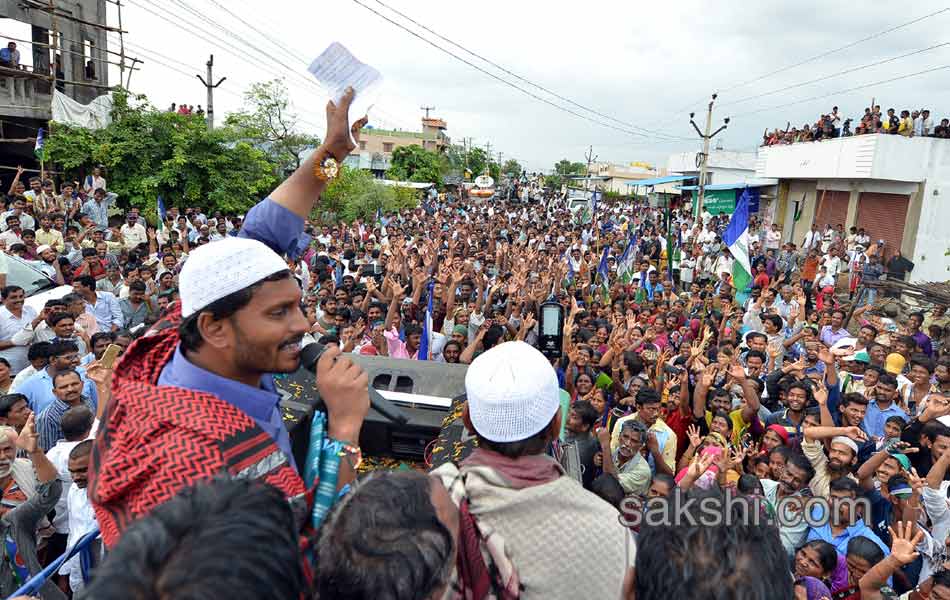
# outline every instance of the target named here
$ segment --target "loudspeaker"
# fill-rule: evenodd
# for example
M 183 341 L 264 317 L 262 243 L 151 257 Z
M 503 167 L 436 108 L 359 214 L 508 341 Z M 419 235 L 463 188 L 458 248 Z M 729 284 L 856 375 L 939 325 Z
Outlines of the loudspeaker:
M 350 354 L 346 355 L 367 371 L 371 386 L 394 403 L 409 417 L 409 421 L 402 425 L 391 422 L 371 408 L 363 425 L 360 438 L 360 446 L 364 455 L 422 460 L 427 446 L 438 436 L 455 398 L 465 394 L 464 378 L 468 366 L 428 361 L 419 361 Z M 301 367 L 297 372 L 275 378 L 282 397 L 280 402 L 285 423 L 290 433 L 294 457 L 300 469 L 304 463 L 309 437 L 310 419 L 319 400 L 314 375 Z

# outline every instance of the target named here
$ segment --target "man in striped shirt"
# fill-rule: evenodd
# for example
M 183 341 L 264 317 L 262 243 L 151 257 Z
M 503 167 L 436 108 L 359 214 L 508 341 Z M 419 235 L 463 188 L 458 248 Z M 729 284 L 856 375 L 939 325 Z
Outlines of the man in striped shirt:
M 58 443 L 56 442 L 64 437 L 60 422 L 62 417 L 70 408 L 84 404 L 95 414 L 96 410 L 95 400 L 82 395 L 84 383 L 79 373 L 71 368 L 57 372 L 53 377 L 53 392 L 56 398 L 49 406 L 41 411 L 36 420 L 36 426 L 39 437 L 39 445 L 45 453 Z

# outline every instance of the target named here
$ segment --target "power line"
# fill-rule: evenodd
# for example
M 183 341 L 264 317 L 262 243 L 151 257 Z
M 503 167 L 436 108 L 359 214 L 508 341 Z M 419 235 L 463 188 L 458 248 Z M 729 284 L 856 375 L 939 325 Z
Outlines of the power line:
M 732 118 L 739 118 L 750 115 L 782 108 L 829 97 L 843 94 L 879 85 L 883 85 L 902 80 L 950 68 L 949 64 L 940 66 L 910 74 L 891 78 L 884 80 L 853 87 L 813 97 L 798 100 L 783 104 L 755 110 L 739 114 Z
M 720 92 L 728 92 L 772 76 L 842 51 L 901 29 L 950 10 L 950 8 L 944 8 L 918 18 L 907 21 L 836 48 L 810 57 L 798 62 L 723 89 Z M 674 116 L 666 121 L 667 122 L 677 118 L 678 114 L 705 100 L 704 96 L 675 111 Z
M 914 24 L 929 18 L 945 12 L 950 11 L 950 6 L 933 12 L 927 15 L 905 22 L 839 47 L 813 56 L 793 64 L 759 76 L 721 90 L 727 92 L 803 65 L 864 43 Z
M 648 133 L 660 136 L 690 140 L 690 138 L 675 136 L 661 132 L 644 128 L 611 116 L 577 102 L 515 73 L 499 64 L 465 47 L 435 31 L 405 14 L 379 0 L 373 1 L 440 39 L 460 49 L 466 53 L 496 68 L 512 77 L 576 107 L 611 121 Z
M 632 136 L 649 137 L 645 134 L 611 125 L 595 119 L 553 102 L 519 86 L 487 70 L 425 38 L 416 32 L 365 4 L 359 0 L 352 0 L 357 4 L 420 40 L 446 54 L 488 76 L 522 93 L 562 111 L 606 128 L 625 133 Z
M 265 41 L 269 42 L 294 61 L 301 63 L 305 68 L 309 67 L 309 63 L 300 57 L 300 53 L 294 51 L 284 44 L 271 36 L 215 0 L 208 0 L 215 6 L 248 28 L 262 37 Z M 393 115 L 383 108 L 374 105 L 374 113 L 378 113 L 387 118 L 383 121 L 388 121 L 392 124 L 396 124 L 405 119 Z M 317 81 L 307 78 L 309 83 L 317 87 L 322 93 L 328 94 Z
M 884 64 L 946 46 L 950 45 L 950 42 L 945 42 L 922 49 L 874 62 L 829 74 L 821 77 L 759 94 L 724 103 L 723 106 L 728 106 L 771 95 L 822 81 Z

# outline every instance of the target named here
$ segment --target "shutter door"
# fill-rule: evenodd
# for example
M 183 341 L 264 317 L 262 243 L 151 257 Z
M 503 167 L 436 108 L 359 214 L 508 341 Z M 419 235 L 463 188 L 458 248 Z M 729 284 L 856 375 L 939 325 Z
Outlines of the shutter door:
M 863 228 L 874 243 L 881 238 L 886 241 L 887 256 L 891 256 L 901 245 L 909 199 L 909 195 L 862 192 L 859 201 L 856 227 Z
M 839 224 L 846 224 L 847 211 L 850 195 L 849 191 L 817 190 L 817 197 L 818 207 L 814 222 L 818 227 L 820 231 L 824 231 L 829 222 L 834 228 Z

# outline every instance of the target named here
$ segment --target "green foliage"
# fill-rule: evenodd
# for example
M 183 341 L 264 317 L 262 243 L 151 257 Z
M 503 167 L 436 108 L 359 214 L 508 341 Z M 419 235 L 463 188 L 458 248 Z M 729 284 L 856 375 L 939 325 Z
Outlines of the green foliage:
M 369 172 L 359 169 L 351 168 L 343 165 L 340 174 L 329 186 L 320 199 L 319 210 L 331 212 L 344 221 L 351 221 L 359 217 L 370 220 L 374 219 L 378 209 L 382 208 L 383 212 L 395 211 L 417 206 L 420 192 L 409 188 L 400 188 L 384 185 L 375 180 Z
M 55 124 L 47 141 L 47 152 L 51 160 L 72 179 L 81 179 L 96 163 L 106 166 L 110 190 L 118 194 L 120 206 L 138 206 L 145 215 L 153 215 L 158 195 L 162 195 L 167 206 L 197 206 L 207 210 L 238 212 L 247 210 L 263 195 L 271 191 L 276 182 L 274 166 L 263 152 L 245 141 L 231 128 L 208 131 L 203 119 L 195 115 L 182 115 L 155 110 L 141 97 L 132 98 L 116 92 L 112 124 L 96 131 Z
M 586 175 L 586 166 L 584 163 L 567 161 L 567 159 L 563 159 L 554 164 L 554 173 L 545 178 L 545 185 L 550 188 L 559 189 L 563 183 L 565 183 L 568 177 L 575 176 L 582 176 Z
M 471 171 L 473 178 L 478 176 L 484 174 L 489 163 L 489 159 L 485 150 L 475 147 L 468 152 L 467 161 L 468 169 Z
M 502 172 L 512 178 L 516 178 L 520 176 L 523 171 L 522 167 L 517 161 L 513 159 L 508 159 L 504 164 L 501 170 Z
M 386 175 L 388 179 L 403 181 L 440 184 L 442 177 L 448 170 L 448 160 L 439 153 L 428 151 L 417 145 L 397 147 L 393 152 L 391 166 Z
M 301 166 L 300 154 L 308 148 L 318 146 L 320 141 L 317 136 L 298 132 L 298 117 L 291 109 L 287 88 L 282 78 L 253 84 L 244 94 L 245 105 L 242 111 L 230 114 L 225 121 L 225 126 L 233 128 L 236 139 L 242 139 L 263 150 L 275 165 L 277 175 L 282 178 Z

